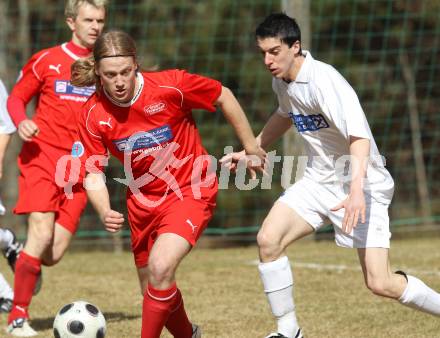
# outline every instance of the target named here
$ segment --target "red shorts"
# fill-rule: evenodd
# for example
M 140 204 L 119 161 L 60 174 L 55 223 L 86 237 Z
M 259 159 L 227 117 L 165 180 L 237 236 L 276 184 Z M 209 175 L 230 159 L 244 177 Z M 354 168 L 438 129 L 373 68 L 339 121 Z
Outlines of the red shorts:
M 20 170 L 20 175 L 18 180 L 19 188 L 19 197 L 14 210 L 15 214 L 27 214 L 33 212 L 55 212 L 55 222 L 67 229 L 72 234 L 76 232 L 78 225 L 80 216 L 86 205 L 87 199 L 86 193 L 81 182 L 73 186 L 73 198 L 69 199 L 65 193 L 63 188 L 57 185 L 55 181 L 55 176 L 57 161 L 61 156 L 71 153 L 65 150 L 57 148 L 40 142 L 25 142 L 18 159 L 18 166 Z
M 181 189 L 183 196 L 183 200 L 180 200 L 174 192 L 170 192 L 166 199 L 158 207 L 148 207 L 140 203 L 134 195 L 129 195 L 127 201 L 129 223 L 130 225 L 132 249 L 136 266 L 139 268 L 147 265 L 150 250 L 158 236 L 164 233 L 173 233 L 185 238 L 193 247 L 207 226 L 213 215 L 216 203 L 217 187 L 217 180 L 211 188 L 203 188 L 201 200 L 194 198 L 192 191 L 190 187 Z

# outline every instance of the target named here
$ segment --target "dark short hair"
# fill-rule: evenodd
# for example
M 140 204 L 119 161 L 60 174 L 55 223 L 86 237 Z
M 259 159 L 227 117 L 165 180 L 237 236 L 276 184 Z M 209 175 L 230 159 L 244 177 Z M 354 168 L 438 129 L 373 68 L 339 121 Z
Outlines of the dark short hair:
M 301 42 L 301 34 L 300 29 L 295 19 L 290 17 L 284 13 L 274 13 L 266 17 L 263 22 L 259 24 L 257 28 L 255 33 L 257 39 L 272 38 L 280 38 L 281 42 L 287 44 L 289 48 L 297 41 Z

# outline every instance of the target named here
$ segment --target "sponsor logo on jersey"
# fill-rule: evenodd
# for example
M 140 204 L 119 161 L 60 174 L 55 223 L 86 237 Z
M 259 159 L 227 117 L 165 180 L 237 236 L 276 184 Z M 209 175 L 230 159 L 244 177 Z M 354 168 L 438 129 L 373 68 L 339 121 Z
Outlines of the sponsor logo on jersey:
M 81 157 L 84 153 L 84 147 L 81 141 L 75 141 L 72 146 L 72 148 L 71 153 L 72 157 L 77 157 L 77 158 Z
M 310 115 L 293 114 L 292 112 L 289 112 L 289 116 L 292 120 L 294 122 L 295 126 L 300 133 L 310 131 L 316 131 L 325 128 L 329 128 L 329 125 L 322 114 Z
M 144 107 L 144 112 L 150 115 L 152 115 L 160 112 L 165 110 L 167 106 L 166 105 L 166 104 L 162 102 L 158 102 Z
M 72 85 L 71 85 L 70 81 L 62 80 L 56 80 L 55 83 L 55 93 L 59 94 L 63 94 L 64 96 L 68 95 L 72 95 L 79 96 L 87 98 L 91 96 L 95 91 L 95 87 L 94 86 L 88 87 L 76 87 Z
M 172 131 L 169 125 L 164 125 L 164 126 L 157 128 L 151 130 L 146 132 L 139 132 L 129 137 L 113 141 L 116 147 L 120 151 L 135 151 L 141 149 L 148 149 L 154 147 L 159 146 L 172 139 L 173 137 Z

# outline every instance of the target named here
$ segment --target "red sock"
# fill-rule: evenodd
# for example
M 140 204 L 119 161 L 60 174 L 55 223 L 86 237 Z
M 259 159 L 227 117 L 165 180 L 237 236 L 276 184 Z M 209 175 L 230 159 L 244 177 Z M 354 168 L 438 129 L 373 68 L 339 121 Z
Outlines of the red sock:
M 174 304 L 177 291 L 177 289 L 175 282 L 170 288 L 163 290 L 159 290 L 154 288 L 148 284 L 147 291 L 144 296 L 142 318 L 142 331 L 141 338 L 159 338 L 163 328 L 168 319 Z
M 8 318 L 8 323 L 9 323 L 18 318 L 29 318 L 28 309 L 33 295 L 33 291 L 37 281 L 41 268 L 41 259 L 29 255 L 22 251 L 16 261 L 14 283 L 14 293 L 13 306 Z
M 172 311 L 166 323 L 166 327 L 171 334 L 176 338 L 192 338 L 192 326 L 189 320 L 185 311 L 183 299 L 181 293 L 179 289 L 178 289 L 175 297 L 173 306 Z

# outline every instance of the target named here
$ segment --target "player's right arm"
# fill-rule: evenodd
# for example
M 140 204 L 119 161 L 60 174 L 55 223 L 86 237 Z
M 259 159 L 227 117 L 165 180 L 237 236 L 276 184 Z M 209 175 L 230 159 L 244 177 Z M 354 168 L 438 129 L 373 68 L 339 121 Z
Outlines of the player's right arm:
M 260 133 L 257 137 L 257 141 L 260 146 L 265 149 L 280 138 L 287 130 L 291 127 L 292 123 L 291 119 L 289 117 L 285 117 L 275 112 L 268 120 Z
M 119 231 L 122 227 L 124 222 L 124 218 L 123 214 L 111 209 L 109 194 L 108 189 L 104 181 L 102 174 L 94 173 L 88 173 L 85 180 L 87 195 L 89 200 L 97 212 L 107 231 L 114 233 Z M 86 187 L 94 187 L 92 190 Z
M 124 218 L 122 214 L 116 211 L 111 209 L 109 194 L 108 189 L 105 182 L 104 167 L 107 163 L 108 157 L 107 149 L 102 140 L 102 135 L 97 127 L 94 115 L 97 109 L 97 104 L 93 97 L 84 105 L 82 113 L 79 117 L 78 122 L 78 132 L 80 139 L 79 145 L 84 147 L 84 151 L 80 153 L 80 158 L 86 173 L 84 184 L 88 198 L 104 225 L 106 230 L 113 233 L 119 231 L 122 227 L 124 222 Z
M 26 106 L 34 96 L 38 94 L 43 86 L 45 69 L 43 65 L 45 57 L 47 56 L 49 52 L 44 50 L 34 55 L 23 68 L 18 79 L 9 96 L 7 102 L 7 108 L 10 116 L 16 127 L 17 127 L 19 136 L 25 141 L 30 141 L 32 137 L 38 134 L 39 130 L 34 121 L 26 116 Z

